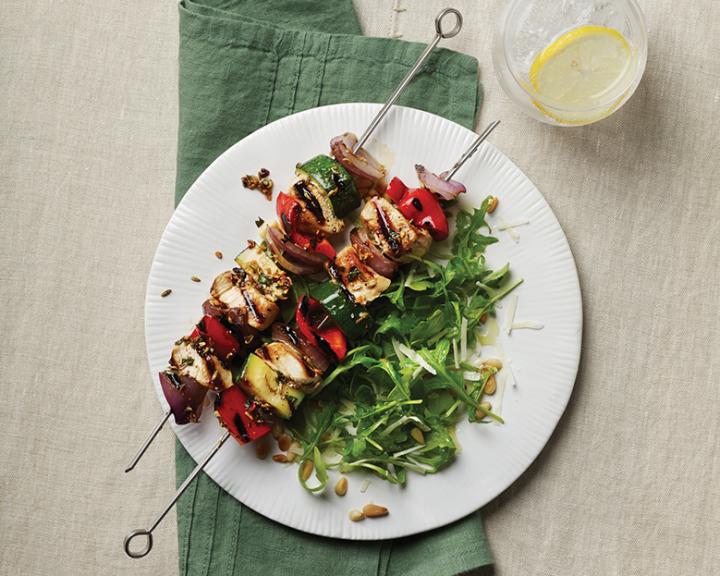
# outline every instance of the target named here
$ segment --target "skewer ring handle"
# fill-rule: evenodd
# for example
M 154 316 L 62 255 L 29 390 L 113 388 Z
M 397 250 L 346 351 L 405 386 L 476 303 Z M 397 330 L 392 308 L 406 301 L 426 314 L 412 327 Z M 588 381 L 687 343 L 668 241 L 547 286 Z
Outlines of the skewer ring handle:
M 133 558 L 141 558 L 147 555 L 151 550 L 153 546 L 153 541 L 152 532 L 144 529 L 138 529 L 129 533 L 124 540 L 124 550 L 127 555 Z M 140 550 L 134 551 L 130 549 L 131 541 L 140 536 L 146 536 L 146 542 L 145 547 Z
M 463 22 L 461 13 L 456 8 L 445 8 L 435 17 L 435 28 L 437 33 L 441 38 L 446 39 L 456 36 L 461 30 Z M 455 15 L 455 26 L 448 31 L 444 31 L 443 26 L 443 19 L 450 14 Z

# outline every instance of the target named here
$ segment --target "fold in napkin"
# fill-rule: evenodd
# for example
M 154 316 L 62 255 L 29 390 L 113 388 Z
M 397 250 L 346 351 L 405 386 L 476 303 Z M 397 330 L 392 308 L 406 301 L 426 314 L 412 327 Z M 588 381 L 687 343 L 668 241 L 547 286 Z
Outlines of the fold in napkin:
M 253 131 L 278 118 L 316 106 L 349 101 L 382 102 L 414 63 L 424 46 L 390 39 L 363 37 L 351 0 L 205 0 L 194 2 L 187 0 L 180 3 L 179 121 L 176 201 L 180 199 L 200 173 L 224 150 Z M 479 514 L 473 514 L 455 524 L 415 537 L 383 542 L 352 542 L 311 536 L 275 523 L 242 505 L 202 474 L 177 504 L 180 574 L 185 575 L 327 575 L 450 576 L 492 563 Z M 482 97 L 477 78 L 477 61 L 469 56 L 437 49 L 398 103 L 430 111 L 471 128 Z M 196 465 L 178 441 L 176 453 L 176 471 L 178 485 Z

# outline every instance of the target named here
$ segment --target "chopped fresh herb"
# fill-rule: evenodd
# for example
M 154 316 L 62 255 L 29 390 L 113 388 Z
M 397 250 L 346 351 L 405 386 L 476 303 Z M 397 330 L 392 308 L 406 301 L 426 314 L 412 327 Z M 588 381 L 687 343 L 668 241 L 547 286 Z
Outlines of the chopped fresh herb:
M 348 273 L 347 276 L 347 280 L 351 282 L 355 280 L 359 277 L 361 273 L 359 269 L 357 267 L 353 267 Z

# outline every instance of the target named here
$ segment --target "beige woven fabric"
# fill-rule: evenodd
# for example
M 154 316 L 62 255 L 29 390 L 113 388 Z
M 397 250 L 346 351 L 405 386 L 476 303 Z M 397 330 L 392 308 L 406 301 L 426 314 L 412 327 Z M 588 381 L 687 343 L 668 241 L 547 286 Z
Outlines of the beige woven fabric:
M 492 140 L 530 176 L 552 205 L 570 241 L 578 265 L 584 296 L 585 330 L 581 370 L 570 407 L 548 447 L 526 475 L 486 510 L 487 528 L 500 575 L 716 575 L 720 561 L 720 333 L 718 313 L 720 299 L 720 5 L 712 0 L 642 0 L 650 30 L 650 54 L 646 76 L 634 97 L 621 111 L 596 126 L 565 130 L 536 123 L 515 110 L 494 79 L 490 54 L 491 32 L 500 0 L 395 1 L 357 0 L 366 34 L 426 41 L 437 9 L 451 3 L 466 14 L 466 30 L 447 45 L 479 58 L 486 95 L 480 123 L 499 117 L 504 122 Z M 161 412 L 150 387 L 144 350 L 143 307 L 145 281 L 155 246 L 172 209 L 176 127 L 177 12 L 174 2 L 65 0 L 5 0 L 0 25 L 0 249 L 3 343 L 0 353 L 0 378 L 4 400 L 0 406 L 0 575 L 176 575 L 175 527 L 172 516 L 158 529 L 154 553 L 142 561 L 126 560 L 120 546 L 124 533 L 149 521 L 173 491 L 172 435 L 165 430 L 137 470 L 126 478 L 122 467 Z

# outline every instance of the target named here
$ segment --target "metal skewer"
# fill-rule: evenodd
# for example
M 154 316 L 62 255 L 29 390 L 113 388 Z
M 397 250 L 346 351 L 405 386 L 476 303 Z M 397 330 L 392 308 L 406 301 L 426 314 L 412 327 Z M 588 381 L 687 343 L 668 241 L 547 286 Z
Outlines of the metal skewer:
M 445 8 L 435 18 L 436 35 L 422 53 L 416 62 L 371 122 L 352 150 L 354 154 L 366 143 L 372 133 L 420 69 L 440 40 L 454 37 L 459 33 L 462 27 L 462 14 L 455 8 Z M 178 489 L 173 497 L 149 528 L 132 530 L 124 539 L 124 549 L 126 554 L 133 558 L 140 558 L 146 556 L 151 550 L 153 546 L 153 532 L 177 502 L 185 491 L 230 437 L 230 432 L 226 431 L 203 460 L 196 467 Z M 152 431 L 125 471 L 132 470 L 169 418 L 172 412 L 168 411 L 160 422 Z M 473 145 L 472 150 L 465 154 L 451 170 L 452 174 L 470 157 L 495 126 L 485 131 Z M 442 26 L 442 21 L 448 14 L 452 14 L 456 17 L 455 25 L 451 30 L 444 32 Z M 146 544 L 143 549 L 133 552 L 130 548 L 132 540 L 141 536 L 146 537 Z
M 139 450 L 125 469 L 125 473 L 127 473 L 134 469 L 134 468 L 147 450 L 171 415 L 171 411 L 168 410 L 162 419 L 151 432 Z
M 413 66 L 368 126 L 351 151 L 355 153 L 364 145 L 372 133 L 383 119 L 389 110 L 420 69 L 441 39 L 447 39 L 456 36 L 461 30 L 463 21 L 461 13 L 457 9 L 451 8 L 445 8 L 435 17 L 435 26 L 436 34 L 433 39 L 424 50 Z M 447 32 L 443 30 L 442 21 L 449 13 L 455 16 L 455 26 Z
M 450 169 L 443 178 L 445 181 L 449 181 L 460 168 L 470 159 L 494 129 L 501 123 L 497 120 L 489 124 L 485 129 L 462 155 Z
M 151 551 L 153 544 L 153 540 L 152 533 L 170 511 L 189 486 L 220 449 L 230 436 L 230 432 L 226 431 L 224 435 L 217 441 L 215 445 L 205 458 L 199 463 L 190 475 L 186 478 L 173 497 L 148 529 L 138 529 L 134 530 L 127 535 L 124 540 L 124 549 L 126 554 L 133 558 L 140 558 L 145 556 Z M 132 540 L 140 536 L 146 536 L 146 544 L 144 548 L 137 551 L 132 551 L 130 547 Z

